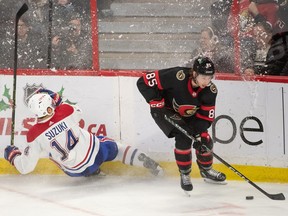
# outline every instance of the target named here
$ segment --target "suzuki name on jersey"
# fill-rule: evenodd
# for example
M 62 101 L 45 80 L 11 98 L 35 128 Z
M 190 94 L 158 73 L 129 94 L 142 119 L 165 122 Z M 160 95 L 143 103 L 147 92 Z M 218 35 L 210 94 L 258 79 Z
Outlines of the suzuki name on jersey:
M 46 131 L 45 135 L 48 139 L 49 140 L 53 139 L 55 137 L 60 134 L 60 133 L 64 131 L 68 128 L 65 122 L 62 122 L 58 124 L 51 129 L 47 132 Z

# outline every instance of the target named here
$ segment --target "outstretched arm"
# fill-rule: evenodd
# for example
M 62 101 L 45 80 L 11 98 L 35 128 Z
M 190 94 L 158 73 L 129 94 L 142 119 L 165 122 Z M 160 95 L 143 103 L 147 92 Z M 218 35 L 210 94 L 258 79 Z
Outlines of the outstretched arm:
M 40 155 L 40 148 L 38 144 L 36 144 L 32 146 L 34 147 L 28 146 L 26 147 L 22 153 L 18 148 L 19 147 L 9 145 L 5 148 L 4 157 L 11 165 L 15 166 L 16 169 L 22 174 L 27 174 L 33 171 L 35 168 L 39 159 Z

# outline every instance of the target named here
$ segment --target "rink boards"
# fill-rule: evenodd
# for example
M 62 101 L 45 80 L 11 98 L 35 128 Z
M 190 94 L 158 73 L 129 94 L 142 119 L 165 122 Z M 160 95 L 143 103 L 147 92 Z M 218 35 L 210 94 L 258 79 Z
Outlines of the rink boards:
M 29 127 L 36 121 L 26 107 L 27 97 L 33 88 L 41 85 L 52 90 L 63 93 L 64 100 L 77 104 L 83 111 L 83 118 L 79 125 L 97 135 L 106 135 L 127 144 L 140 148 L 162 163 L 167 170 L 169 174 L 177 174 L 175 165 L 173 152 L 174 144 L 173 139 L 167 139 L 153 121 L 150 115 L 148 106 L 136 88 L 137 77 L 127 77 L 115 76 L 109 77 L 91 76 L 18 76 L 17 85 L 15 135 L 15 145 L 21 148 L 25 148 L 25 136 Z M 216 120 L 209 130 L 215 141 L 215 152 L 228 162 L 238 167 L 243 173 L 255 176 L 264 176 L 267 172 L 267 180 L 288 181 L 288 173 L 285 169 L 288 165 L 287 147 L 288 119 L 287 107 L 288 99 L 287 93 L 288 87 L 286 83 L 276 83 L 248 81 L 215 80 L 218 90 L 218 95 L 216 107 Z M 0 137 L 1 141 L 0 148 L 0 173 L 7 173 L 14 172 L 3 158 L 3 151 L 6 145 L 10 144 L 11 130 L 11 105 L 8 98 L 12 96 L 13 77 L 9 75 L 0 75 Z M 53 167 L 44 154 L 42 159 L 37 168 L 36 172 L 41 173 L 44 169 L 49 173 L 59 173 L 58 169 Z M 106 165 L 113 173 L 114 162 Z M 226 169 L 223 165 L 216 165 L 221 169 Z M 195 165 L 194 173 L 197 177 L 198 173 Z M 126 169 L 121 165 L 117 164 L 118 168 Z M 231 172 L 231 179 L 235 174 Z M 215 158 L 215 164 L 219 162 Z M 42 170 L 41 166 L 47 166 Z

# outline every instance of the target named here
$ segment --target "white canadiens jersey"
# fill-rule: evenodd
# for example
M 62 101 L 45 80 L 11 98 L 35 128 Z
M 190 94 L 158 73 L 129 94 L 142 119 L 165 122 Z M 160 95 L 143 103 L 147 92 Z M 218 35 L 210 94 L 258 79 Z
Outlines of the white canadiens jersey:
M 16 157 L 14 161 L 14 165 L 20 173 L 25 174 L 33 171 L 37 163 L 41 153 L 43 151 L 49 154 L 51 160 L 52 160 L 66 173 L 72 175 L 81 175 L 82 172 L 94 163 L 96 157 L 99 150 L 99 139 L 95 136 L 87 131 L 79 127 L 79 122 L 82 114 L 81 110 L 74 106 L 67 104 L 62 104 L 55 108 L 55 114 L 51 119 L 44 123 L 38 123 L 29 130 L 27 136 L 27 140 L 28 146 L 21 155 Z

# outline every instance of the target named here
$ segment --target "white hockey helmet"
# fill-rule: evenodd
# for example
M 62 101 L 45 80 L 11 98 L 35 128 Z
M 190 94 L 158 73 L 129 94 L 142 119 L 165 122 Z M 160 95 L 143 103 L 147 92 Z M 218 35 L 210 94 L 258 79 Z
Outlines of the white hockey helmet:
M 29 100 L 28 105 L 29 110 L 37 116 L 37 118 L 41 118 L 46 116 L 49 115 L 54 115 L 55 103 L 52 99 L 49 94 L 43 93 L 36 93 L 38 94 L 34 94 Z M 49 107 L 51 108 L 53 112 L 49 114 L 47 110 Z

